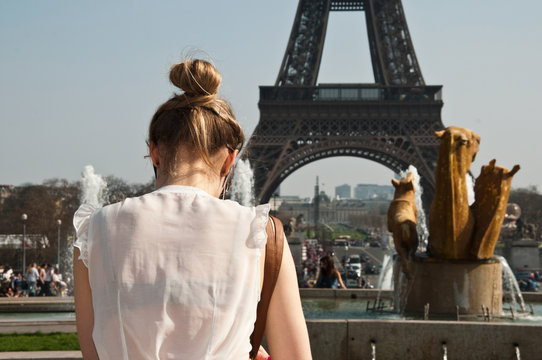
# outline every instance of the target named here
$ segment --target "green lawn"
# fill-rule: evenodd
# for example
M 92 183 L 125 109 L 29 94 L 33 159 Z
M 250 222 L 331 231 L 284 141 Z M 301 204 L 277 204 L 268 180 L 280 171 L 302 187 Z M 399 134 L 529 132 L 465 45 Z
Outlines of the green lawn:
M 59 350 L 80 350 L 77 335 L 76 333 L 45 333 L 35 332 L 37 333 L 25 334 L 0 334 L 0 352 L 17 351 L 36 351 Z

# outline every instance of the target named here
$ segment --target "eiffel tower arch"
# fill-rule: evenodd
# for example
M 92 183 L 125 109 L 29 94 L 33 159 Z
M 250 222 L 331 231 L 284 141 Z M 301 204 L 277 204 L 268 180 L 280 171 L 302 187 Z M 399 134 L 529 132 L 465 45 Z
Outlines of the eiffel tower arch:
M 438 153 L 438 141 L 433 132 L 444 128 L 441 119 L 442 100 L 441 95 L 442 86 L 426 86 L 414 50 L 400 0 L 300 0 L 285 54 L 274 86 L 260 86 L 260 120 L 247 145 L 246 154 L 254 170 L 256 199 L 261 203 L 268 201 L 281 182 L 298 169 L 314 161 L 330 157 L 341 156 L 359 157 L 377 162 L 396 172 L 404 170 L 411 164 L 417 168 L 424 191 L 424 203 L 426 208 L 434 194 L 435 182 L 434 172 Z M 316 84 L 323 50 L 328 17 L 331 11 L 364 11 L 375 83 L 371 84 Z

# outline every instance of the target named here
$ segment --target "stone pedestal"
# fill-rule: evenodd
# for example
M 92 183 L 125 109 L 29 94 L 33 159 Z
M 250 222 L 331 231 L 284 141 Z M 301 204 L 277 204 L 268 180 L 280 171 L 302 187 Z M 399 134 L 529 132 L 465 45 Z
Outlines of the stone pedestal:
M 502 283 L 501 264 L 496 258 L 474 261 L 452 260 L 441 260 L 421 256 L 415 258 L 412 264 L 412 277 L 408 284 L 409 289 L 406 301 L 405 312 L 423 313 L 425 305 L 429 303 L 429 314 L 455 315 L 457 305 L 461 314 L 481 314 L 483 305 L 489 308 L 490 314 L 497 314 L 502 312 Z

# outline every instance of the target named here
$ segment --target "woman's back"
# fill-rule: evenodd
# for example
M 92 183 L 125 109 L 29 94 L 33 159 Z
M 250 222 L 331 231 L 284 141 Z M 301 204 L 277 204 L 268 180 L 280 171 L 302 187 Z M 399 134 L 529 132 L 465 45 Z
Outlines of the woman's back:
M 94 213 L 88 222 L 88 215 L 82 210 L 76 214 L 76 222 L 80 222 L 78 229 L 83 232 L 88 224 L 88 265 L 94 312 L 94 340 L 101 359 L 175 358 L 180 359 L 246 359 L 250 348 L 248 340 L 256 317 L 256 308 L 259 297 L 259 259 L 267 237 L 265 230 L 269 205 L 254 208 L 241 206 L 235 202 L 219 200 L 198 189 L 184 186 L 166 186 L 152 193 L 103 208 Z M 77 235 L 84 242 L 84 236 Z
M 338 288 L 338 281 L 337 277 L 334 273 L 330 275 L 322 274 L 320 277 L 316 286 L 316 287 L 321 288 Z
M 188 59 L 171 67 L 170 81 L 181 90 L 160 106 L 150 122 L 147 144 L 155 175 L 157 191 L 97 210 L 82 206 L 74 218 L 78 239 L 74 253 L 74 284 L 76 319 L 79 342 L 85 359 L 247 359 L 250 348 L 249 338 L 253 328 L 260 289 L 260 258 L 267 239 L 266 228 L 268 205 L 253 208 L 217 199 L 225 196 L 231 183 L 234 161 L 244 145 L 244 134 L 228 103 L 217 94 L 222 75 L 208 61 Z M 277 281 L 270 300 L 265 329 L 267 343 L 275 360 L 310 359 L 309 339 L 300 301 L 295 268 L 289 248 L 285 244 Z

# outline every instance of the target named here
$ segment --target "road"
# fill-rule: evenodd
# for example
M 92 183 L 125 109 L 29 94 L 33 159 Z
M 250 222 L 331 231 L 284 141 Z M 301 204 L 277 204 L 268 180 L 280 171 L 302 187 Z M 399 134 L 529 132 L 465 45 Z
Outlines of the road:
M 372 262 L 376 265 L 382 265 L 385 255 L 392 255 L 393 251 L 391 250 L 385 250 L 379 247 L 364 247 L 350 246 L 344 247 L 334 247 L 335 256 L 339 261 L 345 255 L 347 256 L 364 254 L 371 259 Z
M 393 254 L 393 250 L 385 250 L 379 247 L 362 247 L 350 246 L 346 247 L 338 246 L 333 248 L 335 255 L 335 260 L 336 264 L 340 271 L 344 270 L 343 269 L 340 260 L 345 255 L 350 256 L 355 255 L 359 255 L 363 254 L 367 256 L 371 261 L 374 264 L 378 267 L 383 264 L 384 256 L 387 255 L 391 256 Z M 362 277 L 369 281 L 376 289 L 378 282 L 380 274 L 362 274 Z

